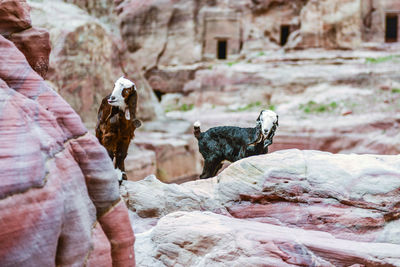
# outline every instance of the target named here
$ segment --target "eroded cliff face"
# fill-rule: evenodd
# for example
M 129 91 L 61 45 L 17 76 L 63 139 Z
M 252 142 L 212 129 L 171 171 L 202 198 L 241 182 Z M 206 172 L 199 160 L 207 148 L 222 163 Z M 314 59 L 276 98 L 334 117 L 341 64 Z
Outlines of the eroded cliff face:
M 203 266 L 207 265 L 220 266 L 259 266 L 267 264 L 273 266 L 349 266 L 355 264 L 378 266 L 398 266 L 400 262 L 400 241 L 398 233 L 399 221 L 400 156 L 358 155 L 334 154 L 316 151 L 283 150 L 266 155 L 246 158 L 231 165 L 216 177 L 177 185 L 160 183 L 154 176 L 139 182 L 126 182 L 120 190 L 130 209 L 135 212 L 136 224 L 138 231 L 136 252 L 138 263 L 144 266 Z
M 84 122 L 90 125 L 97 121 L 97 112 L 102 99 L 112 91 L 116 79 L 123 76 L 135 81 L 137 86 L 140 100 L 138 104 L 138 117 L 143 120 L 152 120 L 158 116 L 157 108 L 158 104 L 147 82 L 142 76 L 140 71 L 131 59 L 126 59 L 123 53 L 125 49 L 124 44 L 115 25 L 112 1 L 94 1 L 90 2 L 84 1 L 28 1 L 31 11 L 33 25 L 47 29 L 50 33 L 50 42 L 52 49 L 50 56 L 49 70 L 47 78 L 61 95 L 81 117 Z
M 117 179 L 113 166 L 105 150 L 83 125 L 80 118 L 73 110 L 43 79 L 38 73 L 45 75 L 50 49 L 48 31 L 31 28 L 28 9 L 25 1 L 1 1 L 0 14 L 4 15 L 0 25 L 1 32 L 0 41 L 0 146 L 1 161 L 0 188 L 0 238 L 0 266 L 63 266 L 67 265 L 88 266 L 135 266 L 133 247 L 134 238 L 125 204 L 120 200 Z
M 232 60 L 243 58 L 248 54 L 255 51 L 277 50 L 283 47 L 287 49 L 304 49 L 316 47 L 326 49 L 355 49 L 361 47 L 364 28 L 363 20 L 368 16 L 368 11 L 362 12 L 366 4 L 360 0 L 318 1 L 297 0 L 288 2 L 279 0 L 269 1 L 175 1 L 157 0 L 142 2 L 126 0 L 121 2 L 116 7 L 119 13 L 121 36 L 127 45 L 130 57 L 134 58 L 140 68 L 150 69 L 156 67 L 184 65 L 194 64 L 210 58 L 217 58 L 217 44 L 214 39 L 227 41 L 227 57 Z M 379 21 L 375 19 L 374 27 L 378 27 Z M 376 29 L 371 35 L 380 35 Z M 230 50 L 236 45 L 238 49 Z

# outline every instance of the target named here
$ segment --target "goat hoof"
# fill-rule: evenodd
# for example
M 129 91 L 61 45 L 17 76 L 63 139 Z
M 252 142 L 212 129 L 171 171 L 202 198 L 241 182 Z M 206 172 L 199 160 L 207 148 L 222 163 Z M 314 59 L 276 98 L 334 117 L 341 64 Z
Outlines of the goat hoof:
M 122 174 L 122 178 L 121 182 L 123 180 L 127 180 L 127 176 L 125 172 L 123 172 Z

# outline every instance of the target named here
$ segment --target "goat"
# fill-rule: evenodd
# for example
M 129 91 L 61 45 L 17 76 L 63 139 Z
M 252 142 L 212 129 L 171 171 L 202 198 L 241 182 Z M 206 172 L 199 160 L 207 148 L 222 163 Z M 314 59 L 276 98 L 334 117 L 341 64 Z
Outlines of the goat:
M 211 128 L 205 132 L 201 132 L 200 127 L 200 122 L 198 121 L 194 123 L 194 135 L 198 140 L 199 150 L 204 159 L 204 167 L 199 179 L 205 179 L 216 175 L 218 171 L 222 166 L 222 162 L 225 160 L 233 162 L 249 156 L 264 154 L 268 152 L 268 146 L 272 143 L 272 139 L 278 125 L 278 115 L 274 112 L 270 110 L 262 110 L 256 121 L 257 123 L 254 128 L 244 128 L 232 126 L 221 126 Z
M 115 159 L 115 167 L 118 173 L 118 179 L 121 185 L 122 180 L 127 180 L 124 163 L 130 142 L 134 137 L 134 131 L 141 126 L 141 121 L 136 118 L 137 94 L 135 84 L 131 81 L 122 77 L 116 81 L 112 93 L 104 97 L 98 111 L 98 118 L 96 128 L 96 136 L 101 144 L 105 147 L 112 161 Z

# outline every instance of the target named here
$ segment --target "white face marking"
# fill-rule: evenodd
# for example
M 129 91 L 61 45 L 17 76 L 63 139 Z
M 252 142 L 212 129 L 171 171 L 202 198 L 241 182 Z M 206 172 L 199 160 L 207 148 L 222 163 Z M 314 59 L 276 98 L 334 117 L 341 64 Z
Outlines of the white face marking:
M 108 98 L 108 103 L 113 106 L 117 106 L 121 109 L 124 110 L 126 107 L 125 100 L 123 96 L 122 95 L 122 91 L 126 88 L 130 88 L 135 85 L 132 81 L 129 80 L 122 77 L 120 77 L 115 83 L 115 85 L 112 93 L 109 99 Z
M 260 120 L 262 131 L 262 133 L 266 138 L 271 129 L 272 129 L 273 125 L 277 123 L 278 117 L 276 113 L 270 110 L 264 110 L 260 115 Z

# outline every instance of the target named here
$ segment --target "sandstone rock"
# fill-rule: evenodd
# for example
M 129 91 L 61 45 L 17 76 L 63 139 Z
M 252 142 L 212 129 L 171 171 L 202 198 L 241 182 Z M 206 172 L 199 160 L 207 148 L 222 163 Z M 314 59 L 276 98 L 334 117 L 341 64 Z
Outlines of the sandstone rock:
M 163 93 L 169 93 L 182 92 L 183 88 L 186 83 L 194 78 L 194 73 L 197 71 L 196 66 L 194 68 L 186 69 L 179 69 L 175 71 L 173 70 L 165 70 L 154 68 L 151 69 L 146 72 L 145 76 L 153 90 Z
M 0 34 L 11 40 L 26 57 L 32 68 L 43 77 L 46 75 L 48 67 L 50 50 L 49 34 L 46 30 L 37 28 L 32 28 L 30 14 L 29 15 L 30 8 L 25 0 L 18 1 L 12 0 L 8 0 L 0 2 Z
M 160 68 L 156 71 L 149 71 L 147 77 L 154 82 L 154 87 L 161 92 L 176 92 L 182 95 L 176 106 L 178 107 L 184 104 L 193 104 L 197 106 L 211 105 L 222 106 L 243 104 L 243 106 L 256 103 L 267 105 L 271 104 L 276 106 L 302 98 L 305 91 L 317 88 L 325 95 L 329 94 L 339 101 L 345 102 L 343 98 L 348 97 L 347 105 L 356 104 L 361 107 L 357 102 L 365 103 L 375 101 L 374 105 L 381 107 L 379 98 L 369 97 L 365 101 L 359 93 L 356 99 L 350 99 L 354 94 L 348 95 L 344 89 L 357 89 L 361 91 L 371 92 L 370 96 L 383 94 L 375 89 L 383 84 L 394 83 L 398 74 L 392 68 L 398 64 L 391 52 L 331 51 L 313 51 L 297 51 L 288 53 L 278 52 L 265 52 L 262 56 L 250 55 L 247 62 L 233 62 L 214 64 L 206 63 L 188 67 L 166 67 Z M 305 97 L 309 101 L 318 96 L 315 91 L 309 100 L 310 93 Z M 385 61 L 378 64 L 368 63 L 375 59 Z M 187 75 L 189 69 L 193 72 L 191 76 Z M 300 110 L 296 106 L 296 111 Z
M 0 35 L 7 36 L 12 33 L 22 31 L 31 27 L 31 20 L 29 12 L 29 7 L 25 0 L 3 0 L 0 4 Z
M 58 87 L 59 92 L 81 117 L 86 122 L 96 122 L 98 108 L 103 97 L 109 94 L 112 90 L 116 79 L 123 75 L 136 82 L 139 94 L 138 115 L 140 119 L 145 120 L 154 119 L 157 115 L 156 110 L 157 102 L 152 94 L 151 89 L 143 79 L 136 68 L 125 69 L 121 61 L 120 42 L 119 38 L 112 33 L 112 26 L 92 17 L 84 11 L 73 5 L 58 1 L 45 0 L 40 2 L 30 1 L 33 25 L 45 28 L 50 32 L 50 38 L 53 50 L 50 56 L 50 66 L 47 78 Z M 65 24 L 65 20 L 72 23 Z
M 176 212 L 162 218 L 153 229 L 145 233 L 138 235 L 138 245 L 136 249 L 139 266 L 146 266 L 296 266 L 398 266 L 400 262 L 400 244 L 358 242 L 336 238 L 331 235 L 323 232 L 278 226 L 263 223 L 240 220 L 208 212 Z
M 36 72 L 31 69 L 23 54 L 11 42 L 0 36 L 0 105 L 2 116 L 0 122 L 0 149 L 2 157 L 1 163 L 0 196 L 1 224 L 0 229 L 0 266 L 27 266 L 82 265 L 86 262 L 92 266 L 99 262 L 110 267 L 111 263 L 116 266 L 126 264 L 134 265 L 133 249 L 134 235 L 129 225 L 129 217 L 124 203 L 120 201 L 116 174 L 105 150 L 92 135 L 88 134 L 79 117 L 61 97 L 50 88 Z M 106 241 L 112 245 L 96 243 L 93 247 L 93 242 Z M 98 218 L 102 229 L 95 224 Z M 123 233 L 123 237 L 114 231 Z
M 181 210 L 185 211 L 208 210 L 217 211 L 223 208 L 214 195 L 216 181 L 212 179 L 203 181 L 203 183 L 196 183 L 195 186 L 190 186 L 191 182 L 185 183 L 178 185 L 174 183 L 170 184 L 166 184 L 162 182 L 153 175 L 147 177 L 143 180 L 136 182 L 124 182 L 120 189 L 121 193 L 129 208 L 142 218 L 159 218 L 173 212 Z M 140 217 L 136 220 L 140 225 Z
M 361 0 L 318 1 L 310 0 L 301 11 L 301 17 L 300 15 L 301 24 L 300 33 L 302 40 L 297 46 L 306 48 L 313 47 L 336 48 L 345 48 L 350 49 L 359 47 L 362 41 L 361 28 L 362 23 L 361 12 Z
M 280 48 L 281 28 L 283 24 L 289 27 L 291 32 L 299 28 L 300 22 L 299 18 L 300 12 L 306 1 L 298 0 L 289 2 L 281 1 L 249 1 L 245 0 L 237 1 L 172 1 L 156 0 L 140 3 L 136 1 L 127 0 L 118 2 L 117 11 L 121 20 L 120 26 L 122 38 L 127 46 L 129 52 L 126 56 L 132 58 L 138 65 L 140 69 L 150 70 L 154 68 L 160 69 L 164 66 L 190 65 L 206 59 L 211 60 L 217 59 L 217 40 L 227 40 L 227 58 L 233 60 L 237 59 L 241 53 L 244 56 L 251 51 Z M 158 81 L 154 77 L 152 82 L 162 86 L 164 84 Z
M 143 179 L 148 176 L 152 174 L 156 174 L 157 170 L 156 165 L 156 155 L 154 151 L 150 150 L 142 149 L 137 146 L 133 144 L 129 147 L 128 151 L 128 155 L 125 160 L 125 170 L 129 181 L 137 181 Z
M 83 0 L 63 0 L 63 1 L 68 3 L 72 3 L 85 10 L 90 14 L 97 16 L 95 17 L 106 16 L 110 16 L 112 13 L 114 0 L 89 0 L 91 1 Z
M 148 69 L 159 64 L 164 65 L 176 65 L 192 63 L 201 59 L 201 45 L 197 40 L 200 35 L 196 27 L 198 8 L 197 4 L 192 1 L 163 1 L 148 1 L 144 2 L 128 1 L 124 1 L 122 12 L 119 16 L 121 20 L 120 28 L 122 37 L 127 46 L 129 52 L 134 54 L 129 55 L 136 63 L 139 69 L 143 68 Z
M 10 35 L 10 39 L 25 56 L 31 67 L 41 76 L 45 78 L 48 70 L 49 64 L 49 59 L 51 48 L 50 43 L 50 39 L 48 31 L 44 29 L 38 28 L 32 28 Z
M 138 147 L 154 151 L 156 159 L 157 177 L 165 182 L 181 182 L 197 176 L 201 171 L 200 162 L 201 164 L 201 157 L 198 151 L 197 142 L 192 134 L 184 134 L 178 136 L 172 133 L 148 132 L 137 132 L 134 142 Z
M 285 150 L 261 156 L 252 157 L 233 163 L 216 177 L 211 179 L 194 181 L 179 185 L 162 183 L 155 178 L 150 177 L 135 183 L 129 182 L 125 183 L 125 198 L 128 202 L 129 208 L 142 217 L 161 217 L 176 211 L 209 211 L 232 216 L 243 219 L 288 227 L 327 232 L 336 238 L 355 241 L 400 244 L 400 240 L 396 229 L 400 223 L 399 216 L 399 205 L 400 199 L 396 193 L 400 187 L 400 171 L 397 167 L 400 161 L 399 156 L 359 155 L 345 155 L 314 151 Z

